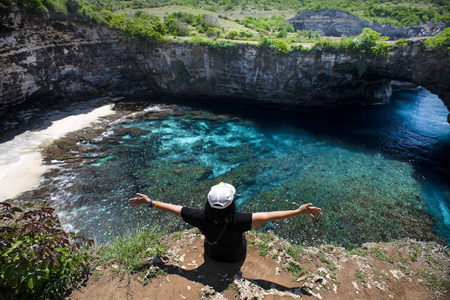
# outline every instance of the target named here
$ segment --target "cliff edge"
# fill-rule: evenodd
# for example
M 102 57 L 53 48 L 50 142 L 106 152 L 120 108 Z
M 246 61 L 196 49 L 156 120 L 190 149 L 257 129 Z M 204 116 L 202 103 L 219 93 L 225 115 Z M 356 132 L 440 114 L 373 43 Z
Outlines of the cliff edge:
M 448 272 L 450 265 L 448 250 L 433 242 L 427 243 L 405 239 L 390 243 L 368 243 L 357 249 L 351 251 L 330 245 L 324 245 L 318 248 L 312 247 L 293 247 L 287 241 L 280 239 L 272 234 L 248 233 L 248 251 L 245 261 L 231 264 L 204 259 L 203 252 L 203 237 L 193 229 L 165 237 L 164 242 L 169 248 L 163 257 L 149 258 L 149 264 L 143 267 L 141 273 L 129 278 L 120 278 L 120 265 L 98 266 L 93 269 L 94 273 L 86 285 L 71 293 L 70 299 L 249 299 L 302 299 L 306 296 L 311 299 L 448 299 Z

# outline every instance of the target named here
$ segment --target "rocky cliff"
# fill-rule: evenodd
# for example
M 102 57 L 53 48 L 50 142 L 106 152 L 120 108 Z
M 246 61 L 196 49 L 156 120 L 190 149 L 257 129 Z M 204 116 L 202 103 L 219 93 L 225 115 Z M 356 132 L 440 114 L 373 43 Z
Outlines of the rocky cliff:
M 369 28 L 389 37 L 393 40 L 396 40 L 402 38 L 408 38 L 415 37 L 425 27 L 430 34 L 436 28 L 436 24 L 430 24 L 418 26 L 409 26 L 400 28 L 373 23 L 360 19 L 357 17 L 341 11 L 335 10 L 324 10 L 320 11 L 304 11 L 298 16 L 288 21 L 293 24 L 293 25 L 296 30 L 307 30 L 316 31 L 323 36 L 332 36 L 336 37 L 347 36 L 355 36 L 360 34 L 364 28 Z
M 104 96 L 137 96 L 168 95 L 172 97 L 195 98 L 211 102 L 225 99 L 279 107 L 312 107 L 350 103 L 368 103 L 390 97 L 390 79 L 410 82 L 421 85 L 438 95 L 450 107 L 450 83 L 449 61 L 446 53 L 425 50 L 420 41 L 409 42 L 409 47 L 396 49 L 389 60 L 355 54 L 341 53 L 335 50 L 318 48 L 308 51 L 295 51 L 286 55 L 277 52 L 273 49 L 264 49 L 251 45 L 215 48 L 187 43 L 171 43 L 159 45 L 146 45 L 138 43 L 124 42 L 120 34 L 103 26 L 65 17 L 55 17 L 42 19 L 19 12 L 15 12 L 1 18 L 0 37 L 0 115 L 20 104 L 35 102 L 42 104 L 63 99 L 79 100 Z

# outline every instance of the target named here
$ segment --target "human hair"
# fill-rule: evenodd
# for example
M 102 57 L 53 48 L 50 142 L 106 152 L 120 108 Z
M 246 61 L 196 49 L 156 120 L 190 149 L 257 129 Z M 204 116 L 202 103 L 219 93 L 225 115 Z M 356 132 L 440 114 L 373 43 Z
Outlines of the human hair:
M 236 205 L 234 199 L 232 202 L 229 206 L 224 209 L 219 209 L 211 207 L 211 206 L 207 200 L 205 204 L 205 214 L 206 218 L 217 223 L 227 223 L 233 221 L 236 210 Z

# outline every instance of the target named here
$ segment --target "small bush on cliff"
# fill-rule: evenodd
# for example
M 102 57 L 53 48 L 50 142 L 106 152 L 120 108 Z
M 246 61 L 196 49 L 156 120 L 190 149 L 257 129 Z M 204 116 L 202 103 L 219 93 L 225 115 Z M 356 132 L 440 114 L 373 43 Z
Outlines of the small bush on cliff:
M 438 48 L 442 49 L 448 53 L 449 56 L 450 54 L 450 28 L 445 28 L 442 32 L 438 34 L 434 37 L 426 39 L 424 43 L 428 48 Z
M 155 43 L 161 43 L 165 41 L 163 34 L 165 33 L 164 28 L 159 21 L 146 20 L 148 19 L 140 17 L 131 18 L 123 14 L 120 15 L 113 15 L 107 20 L 111 28 L 117 29 L 121 30 L 124 34 L 125 38 L 134 41 L 148 42 Z
M 405 40 L 407 39 L 402 38 L 398 40 L 395 43 L 396 46 L 402 48 L 407 47 L 408 45 L 407 41 Z
M 41 13 L 46 10 L 46 6 L 44 4 L 42 0 L 27 0 L 23 1 L 23 6 L 29 11 L 33 13 Z
M 67 233 L 60 228 L 60 223 L 52 208 L 44 206 L 38 209 L 25 212 L 21 209 L 3 201 L 0 205 L 0 220 L 2 224 L 0 235 L 0 295 L 1 299 L 22 298 L 35 298 L 39 297 L 50 298 L 61 298 L 68 287 L 76 284 L 76 280 L 82 275 L 85 270 L 88 258 L 85 251 L 94 242 L 77 236 L 73 233 Z
M 289 42 L 283 39 L 277 38 L 279 39 L 272 39 L 266 36 L 263 37 L 259 39 L 258 47 L 265 47 L 274 48 L 280 53 L 286 54 L 290 52 L 291 50 L 291 46 Z
M 365 28 L 361 34 L 355 38 L 344 38 L 340 41 L 337 42 L 329 40 L 320 41 L 315 43 L 315 47 L 326 47 L 333 48 L 340 51 L 352 53 L 373 54 L 386 58 L 393 46 L 386 42 L 389 38 L 381 35 L 381 34 L 371 29 Z
M 219 52 L 225 53 L 232 53 L 236 54 L 237 53 L 239 48 L 239 44 L 233 41 L 223 40 L 218 40 L 215 38 L 212 40 L 207 40 L 202 38 L 198 34 L 194 34 L 189 42 L 197 46 L 200 45 L 208 46 L 210 49 L 215 50 Z
M 274 40 L 274 45 L 278 52 L 285 54 L 289 53 L 290 49 L 290 47 L 287 41 L 283 39 L 279 38 L 278 38 Z

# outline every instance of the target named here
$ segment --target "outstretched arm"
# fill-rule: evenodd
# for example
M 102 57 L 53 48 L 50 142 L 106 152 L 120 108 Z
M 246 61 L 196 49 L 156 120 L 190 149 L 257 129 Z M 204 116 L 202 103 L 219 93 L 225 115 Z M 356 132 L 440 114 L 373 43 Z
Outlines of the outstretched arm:
M 158 201 L 159 202 L 154 201 L 153 206 L 155 208 L 164 211 L 168 212 L 173 213 L 181 217 L 181 212 L 182 206 L 173 204 L 165 203 Z M 151 201 L 147 196 L 143 194 L 137 193 L 138 197 L 132 198 L 128 200 L 128 205 L 132 206 L 133 207 L 138 207 L 142 205 L 149 205 L 147 204 Z
M 310 204 L 305 204 L 301 206 L 297 210 L 280 211 L 266 212 L 252 213 L 252 227 L 260 226 L 270 221 L 280 220 L 289 218 L 303 214 L 309 214 L 312 218 L 322 215 L 321 209 L 316 207 L 312 207 L 312 203 L 308 203 Z

